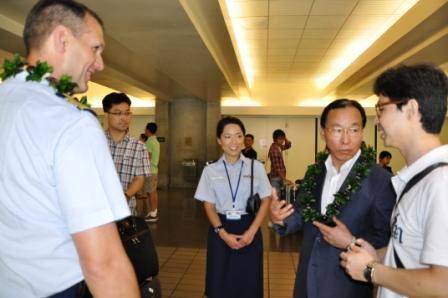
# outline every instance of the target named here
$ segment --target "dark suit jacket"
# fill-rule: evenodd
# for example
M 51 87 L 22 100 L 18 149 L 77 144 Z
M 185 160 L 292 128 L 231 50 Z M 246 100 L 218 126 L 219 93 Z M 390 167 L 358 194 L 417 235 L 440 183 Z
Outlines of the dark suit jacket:
M 248 149 L 246 149 L 246 148 L 242 150 L 242 153 L 245 157 L 253 159 L 257 159 L 257 153 L 252 147 Z
M 296 279 L 294 293 L 294 298 L 355 298 L 372 297 L 372 285 L 352 280 L 339 265 L 341 250 L 332 246 L 325 241 L 317 228 L 309 222 L 304 223 L 300 203 L 296 203 L 294 213 L 285 220 L 286 227 L 275 226 L 276 230 L 283 235 L 303 230 L 303 242 L 300 251 L 300 259 Z M 392 186 L 389 173 L 377 165 L 372 165 L 369 176 L 364 179 L 359 190 L 353 194 L 350 201 L 342 209 L 338 217 L 348 228 L 355 237 L 364 239 L 370 242 L 375 248 L 387 246 L 390 235 L 390 217 L 395 201 L 395 193 Z M 322 190 L 326 173 L 325 168 L 318 178 L 317 185 L 315 192 L 316 204 L 320 208 Z M 348 176 L 353 175 L 353 169 Z

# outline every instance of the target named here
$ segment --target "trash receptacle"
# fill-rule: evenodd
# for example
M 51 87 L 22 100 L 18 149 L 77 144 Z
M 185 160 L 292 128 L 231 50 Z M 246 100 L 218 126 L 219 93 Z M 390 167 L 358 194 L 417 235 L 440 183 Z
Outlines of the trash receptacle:
M 185 159 L 181 162 L 183 173 L 184 182 L 196 184 L 198 183 L 198 160 L 196 159 Z

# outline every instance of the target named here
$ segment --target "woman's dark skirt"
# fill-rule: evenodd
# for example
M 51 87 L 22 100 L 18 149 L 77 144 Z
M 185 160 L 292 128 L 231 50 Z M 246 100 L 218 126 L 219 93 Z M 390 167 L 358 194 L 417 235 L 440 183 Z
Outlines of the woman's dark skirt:
M 211 226 L 208 233 L 207 261 L 206 274 L 206 284 L 205 295 L 209 298 L 259 298 L 263 297 L 263 250 L 262 235 L 259 228 L 250 245 L 238 250 L 233 250 L 214 232 Z M 249 227 L 253 221 L 254 217 L 250 215 L 243 215 L 241 220 L 227 220 L 224 215 L 219 214 L 224 229 L 229 233 L 240 235 L 244 233 Z

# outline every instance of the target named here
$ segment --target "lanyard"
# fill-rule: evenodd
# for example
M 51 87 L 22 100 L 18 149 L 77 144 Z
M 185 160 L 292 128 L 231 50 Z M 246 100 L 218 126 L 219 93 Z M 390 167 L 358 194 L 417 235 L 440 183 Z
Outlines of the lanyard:
M 226 163 L 223 159 L 223 162 L 228 180 L 230 188 L 232 199 L 232 205 L 234 210 L 235 208 L 235 204 L 236 198 L 238 191 L 240 183 L 241 175 L 242 175 L 243 161 L 241 162 L 241 166 L 239 174 L 239 176 L 236 188 L 235 193 L 233 193 L 233 190 L 226 164 Z

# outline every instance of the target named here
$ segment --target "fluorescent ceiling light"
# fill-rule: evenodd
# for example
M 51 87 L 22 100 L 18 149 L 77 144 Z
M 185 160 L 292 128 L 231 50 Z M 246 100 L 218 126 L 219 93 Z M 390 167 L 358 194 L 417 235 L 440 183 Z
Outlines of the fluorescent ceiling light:
M 238 98 L 224 97 L 221 101 L 221 106 L 225 106 L 229 107 L 234 106 L 261 106 L 261 104 L 251 98 L 247 97 Z
M 225 0 L 225 5 L 227 12 L 228 18 L 230 22 L 229 27 L 231 28 L 230 33 L 233 37 L 234 45 L 237 50 L 237 56 L 239 56 L 239 60 L 245 77 L 249 88 L 251 88 L 254 82 L 254 76 L 253 65 L 251 57 L 248 50 L 247 43 L 247 37 L 245 36 L 242 22 L 240 21 L 238 17 L 240 14 L 241 9 L 239 6 L 240 2 L 236 2 L 231 0 Z
M 88 91 L 83 94 L 76 94 L 75 96 L 80 99 L 83 96 L 87 96 L 88 101 L 92 106 L 92 108 L 102 108 L 102 99 L 108 94 L 114 92 L 121 92 L 93 82 L 88 82 Z M 131 100 L 132 104 L 132 107 L 155 107 L 155 96 L 139 97 L 135 97 L 127 94 Z
M 391 17 L 385 22 L 380 18 L 374 23 L 369 26 L 369 38 L 355 39 L 348 43 L 346 47 L 341 50 L 337 56 L 336 61 L 326 72 L 316 79 L 315 83 L 320 89 L 324 89 L 333 81 L 379 38 L 394 24 L 411 8 L 420 0 L 408 0 L 406 1 L 402 1 L 402 5 L 400 8 L 400 13 L 389 16 Z M 389 4 L 394 5 L 393 0 Z M 361 33 L 361 37 L 366 35 Z M 373 28 L 377 30 L 372 30 Z

